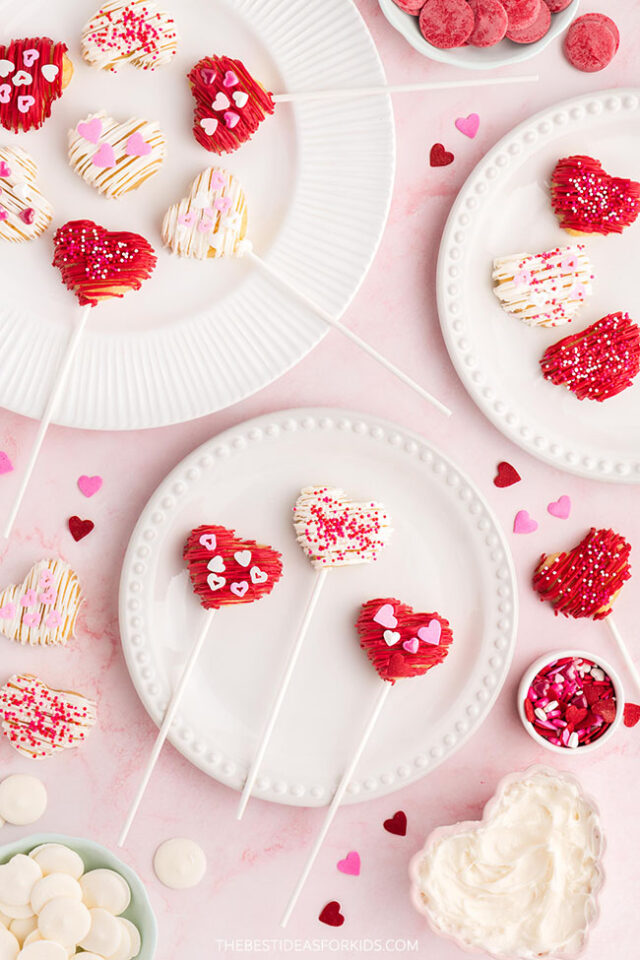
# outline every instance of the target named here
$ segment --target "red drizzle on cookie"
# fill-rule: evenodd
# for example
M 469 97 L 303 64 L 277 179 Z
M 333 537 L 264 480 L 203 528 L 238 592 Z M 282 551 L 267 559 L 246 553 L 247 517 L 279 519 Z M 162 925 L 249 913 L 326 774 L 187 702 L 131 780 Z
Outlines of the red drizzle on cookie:
M 63 89 L 63 59 L 68 47 L 63 43 L 57 43 L 47 37 L 12 40 L 7 46 L 0 45 L 0 125 L 14 132 L 40 128 L 50 115 L 53 102 L 61 96 Z
M 421 676 L 444 660 L 454 637 L 448 621 L 436 613 L 417 613 L 409 606 L 394 598 L 377 598 L 363 604 L 356 626 L 362 648 L 382 679 L 394 683 L 397 679 Z
M 627 179 L 613 177 L 604 171 L 600 162 L 588 156 L 577 155 L 559 160 L 552 175 L 551 192 L 553 208 L 562 228 L 579 233 L 592 233 L 603 234 L 620 233 L 635 221 L 640 211 L 640 183 Z

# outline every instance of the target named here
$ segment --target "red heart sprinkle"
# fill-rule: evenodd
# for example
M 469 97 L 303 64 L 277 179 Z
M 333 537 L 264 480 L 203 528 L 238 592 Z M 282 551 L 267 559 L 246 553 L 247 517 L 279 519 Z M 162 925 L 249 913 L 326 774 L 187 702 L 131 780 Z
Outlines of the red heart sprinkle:
M 430 165 L 433 167 L 440 167 L 450 165 L 454 160 L 454 154 L 446 150 L 442 143 L 436 143 L 431 147 L 430 154 Z
M 616 707 L 615 702 L 611 699 L 607 700 L 600 700 L 593 704 L 591 709 L 593 713 L 601 717 L 608 723 L 612 723 L 616 715 Z
M 575 726 L 581 723 L 587 716 L 588 710 L 584 708 L 580 708 L 571 704 L 566 708 L 565 718 L 568 724 Z
M 526 718 L 529 722 L 533 723 L 535 718 L 534 708 L 532 703 L 528 696 L 526 697 L 524 703 L 524 710 Z
M 521 481 L 521 477 L 517 470 L 509 463 L 505 461 L 498 462 L 497 472 L 493 480 L 494 485 L 499 488 L 506 488 Z
M 68 521 L 68 527 L 71 534 L 75 541 L 79 541 L 91 533 L 95 525 L 91 520 L 83 520 L 77 516 L 71 516 Z
M 630 728 L 635 726 L 640 720 L 640 705 L 628 702 L 624 706 L 624 711 L 623 718 L 625 726 Z
M 323 908 L 318 916 L 319 921 L 328 925 L 336 927 L 343 925 L 345 919 L 344 915 L 340 912 L 341 906 L 338 901 L 329 901 Z
M 387 819 L 383 822 L 383 826 L 386 831 L 394 835 L 405 836 L 407 831 L 407 818 L 404 811 L 397 811 L 392 817 Z

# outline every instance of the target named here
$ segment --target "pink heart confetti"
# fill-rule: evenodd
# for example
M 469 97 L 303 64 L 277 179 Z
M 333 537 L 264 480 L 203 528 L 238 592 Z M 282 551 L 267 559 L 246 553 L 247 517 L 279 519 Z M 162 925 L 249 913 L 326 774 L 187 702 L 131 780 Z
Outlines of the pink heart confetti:
M 419 639 L 415 638 L 410 639 L 412 640 L 404 641 L 402 645 L 405 650 L 410 653 L 416 653 L 419 648 Z
M 0 475 L 13 471 L 13 465 L 8 455 L 4 451 L 0 451 Z
M 346 857 L 338 861 L 336 865 L 338 870 L 344 874 L 352 876 L 359 876 L 361 868 L 361 860 L 357 851 L 349 851 Z
M 455 121 L 455 127 L 463 134 L 471 139 L 475 138 L 479 129 L 480 119 L 478 113 L 472 113 L 465 117 L 457 118 Z
M 0 618 L 5 619 L 11 619 L 15 614 L 15 605 L 10 602 L 0 608 Z
M 240 120 L 240 116 L 233 111 L 226 111 L 223 115 L 224 122 L 228 129 L 232 129 L 238 124 Z
M 235 582 L 230 585 L 230 591 L 235 595 L 241 598 L 247 593 L 248 587 L 249 585 L 247 581 L 243 581 L 239 582 Z
M 40 611 L 36 612 L 23 614 L 22 621 L 26 626 L 31 627 L 39 626 L 41 617 L 40 616 Z
M 139 157 L 147 156 L 152 153 L 152 148 L 151 144 L 144 140 L 139 131 L 135 131 L 128 139 L 125 147 L 125 151 L 128 156 Z
M 97 475 L 92 476 L 82 475 L 78 479 L 77 484 L 82 494 L 88 498 L 91 497 L 99 491 L 103 484 L 103 480 L 101 476 Z
M 196 213 L 192 211 L 178 216 L 178 224 L 185 226 L 190 226 L 194 224 L 196 220 Z
M 527 534 L 535 532 L 538 528 L 538 523 L 529 514 L 527 510 L 519 510 L 516 514 L 513 526 L 513 532 L 516 534 Z
M 28 591 L 21 597 L 20 602 L 21 606 L 26 607 L 33 606 L 36 602 L 37 598 L 36 591 L 32 589 Z
M 417 635 L 422 642 L 434 645 L 439 645 L 441 637 L 441 624 L 437 619 L 433 619 L 427 626 L 418 628 Z
M 395 628 L 397 625 L 397 619 L 394 614 L 394 607 L 390 604 L 385 604 L 379 608 L 373 618 L 373 621 L 386 628 Z
M 116 166 L 116 159 L 113 149 L 109 143 L 102 143 L 94 154 L 92 160 L 94 165 L 102 169 L 109 169 Z
M 89 142 L 97 145 L 99 141 L 102 130 L 102 123 L 101 119 L 96 117 L 88 121 L 84 121 L 78 124 L 77 129 L 78 134 L 85 140 Z
M 239 83 L 239 79 L 234 71 L 227 71 L 225 74 L 222 82 L 224 87 L 228 87 L 227 88 L 235 86 Z
M 8 178 L 11 174 L 11 169 L 8 164 L 4 161 L 0 161 L 0 178 Z
M 572 504 L 568 495 L 563 495 L 556 501 L 550 502 L 547 506 L 547 510 L 550 515 L 556 518 L 562 519 L 566 519 L 570 516 Z

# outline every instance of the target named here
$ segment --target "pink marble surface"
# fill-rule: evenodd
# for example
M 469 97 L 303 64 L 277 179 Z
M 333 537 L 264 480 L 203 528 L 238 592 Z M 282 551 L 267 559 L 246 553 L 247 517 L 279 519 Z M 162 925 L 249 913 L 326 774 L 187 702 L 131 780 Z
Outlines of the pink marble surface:
M 49 788 L 51 806 L 39 828 L 85 835 L 113 846 L 143 759 L 156 733 L 131 686 L 120 648 L 117 615 L 118 577 L 124 550 L 140 510 L 160 480 L 187 452 L 219 431 L 252 416 L 290 406 L 337 405 L 385 416 L 425 435 L 473 476 L 509 532 L 515 511 L 524 506 L 540 520 L 540 531 L 524 538 L 509 533 L 521 587 L 521 624 L 513 667 L 495 708 L 479 732 L 449 761 L 425 779 L 392 796 L 341 810 L 287 932 L 288 939 L 346 939 L 333 953 L 342 957 L 374 955 L 373 940 L 404 938 L 419 943 L 419 955 L 455 960 L 464 954 L 434 937 L 408 902 L 407 862 L 435 825 L 477 816 L 502 774 L 537 761 L 557 760 L 535 746 L 519 726 L 513 699 L 521 672 L 533 658 L 551 648 L 576 644 L 604 654 L 625 673 L 603 624 L 561 622 L 535 600 L 527 583 L 532 564 L 543 549 L 567 542 L 591 524 L 615 526 L 640 545 L 638 487 L 614 487 L 565 475 L 538 462 L 508 442 L 478 413 L 453 371 L 440 336 L 434 294 L 436 257 L 441 230 L 456 191 L 485 150 L 520 120 L 563 96 L 635 82 L 637 54 L 632 38 L 640 32 L 640 7 L 625 0 L 599 4 L 584 0 L 583 11 L 606 8 L 622 28 L 622 45 L 614 63 L 603 74 L 582 75 L 566 64 L 556 43 L 529 64 L 544 77 L 540 85 L 397 99 L 398 171 L 390 222 L 372 270 L 345 320 L 449 404 L 456 415 L 447 423 L 345 341 L 331 335 L 293 371 L 256 396 L 220 414 L 172 428 L 125 435 L 52 429 L 10 543 L 2 546 L 2 580 L 9 583 L 45 554 L 59 554 L 75 565 L 88 594 L 76 641 L 66 650 L 22 650 L 3 643 L 3 676 L 15 669 L 37 672 L 50 682 L 100 696 L 100 727 L 82 750 L 36 768 Z M 267 941 L 281 936 L 277 919 L 323 813 L 254 801 L 241 826 L 234 819 L 237 796 L 188 765 L 170 746 L 163 753 L 125 856 L 147 882 L 160 924 L 159 958 L 231 956 L 248 949 L 244 938 Z M 637 853 L 640 831 L 633 777 L 640 752 L 640 733 L 623 728 L 611 746 L 585 758 L 569 756 L 562 765 L 576 773 L 601 807 L 608 842 L 602 916 L 585 955 L 588 960 L 617 960 L 637 953 Z M 210 863 L 205 881 L 191 893 L 169 892 L 154 879 L 150 858 L 158 842 L 174 835 L 190 835 L 204 846 Z M 358 6 L 371 29 L 391 80 L 453 76 L 453 71 L 419 57 L 386 23 L 373 0 L 359 0 Z M 18 465 L 35 433 L 35 423 L 4 412 L 0 424 L 0 445 Z M 634 646 L 640 585 L 638 576 L 625 589 L 616 607 L 618 624 Z M 523 483 L 501 492 L 490 483 L 497 460 L 514 462 L 523 476 Z M 66 517 L 75 513 L 95 520 L 96 531 L 76 545 L 66 530 Z M 318 923 L 317 912 L 330 899 L 339 899 L 347 922 L 337 930 Z M 454 164 L 434 171 L 427 163 L 429 146 L 439 139 L 457 155 Z M 105 481 L 102 491 L 89 501 L 76 490 L 76 477 L 100 472 Z M 363 867 L 359 878 L 341 875 L 334 865 L 350 848 L 360 852 Z M 478 111 L 481 131 L 473 142 L 453 129 L 455 117 Z M 575 506 L 568 522 L 548 517 L 545 505 L 562 494 L 570 495 Z M 405 839 L 384 832 L 381 822 L 401 807 L 410 821 Z M 32 768 L 3 745 L 1 774 Z M 0 477 L 0 510 L 7 510 L 18 473 Z M 3 828 L 6 842 L 20 835 L 18 828 Z M 289 952 L 286 946 L 270 945 L 276 957 Z

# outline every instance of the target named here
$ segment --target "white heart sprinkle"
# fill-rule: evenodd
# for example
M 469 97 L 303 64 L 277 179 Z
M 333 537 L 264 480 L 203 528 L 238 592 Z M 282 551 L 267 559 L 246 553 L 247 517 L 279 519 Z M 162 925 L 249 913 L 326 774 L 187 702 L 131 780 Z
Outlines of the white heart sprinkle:
M 207 565 L 207 567 L 210 571 L 219 573 L 225 570 L 225 566 L 224 561 L 222 556 L 218 555 L 212 558 Z
M 214 118 L 204 118 L 200 120 L 200 125 L 208 136 L 212 136 L 215 132 L 217 128 L 218 124 L 218 120 Z
M 224 93 L 219 92 L 216 97 L 212 103 L 213 110 L 219 111 L 226 110 L 230 106 L 230 102 L 228 97 Z
M 241 551 L 238 551 L 234 554 L 234 558 L 239 565 L 244 567 L 248 567 L 251 561 L 252 554 L 250 550 L 245 550 Z
M 11 61 L 7 59 L 0 59 L 0 77 L 6 77 L 15 70 L 15 64 Z
M 248 100 L 248 94 L 244 91 L 235 91 L 232 95 L 235 104 L 239 109 L 245 106 Z
M 57 78 L 59 71 L 58 65 L 53 64 L 44 64 L 41 69 L 42 76 L 49 82 L 53 82 Z
M 389 646 L 393 646 L 400 640 L 401 636 L 399 632 L 395 631 L 385 630 L 383 634 L 383 638 L 385 642 Z

